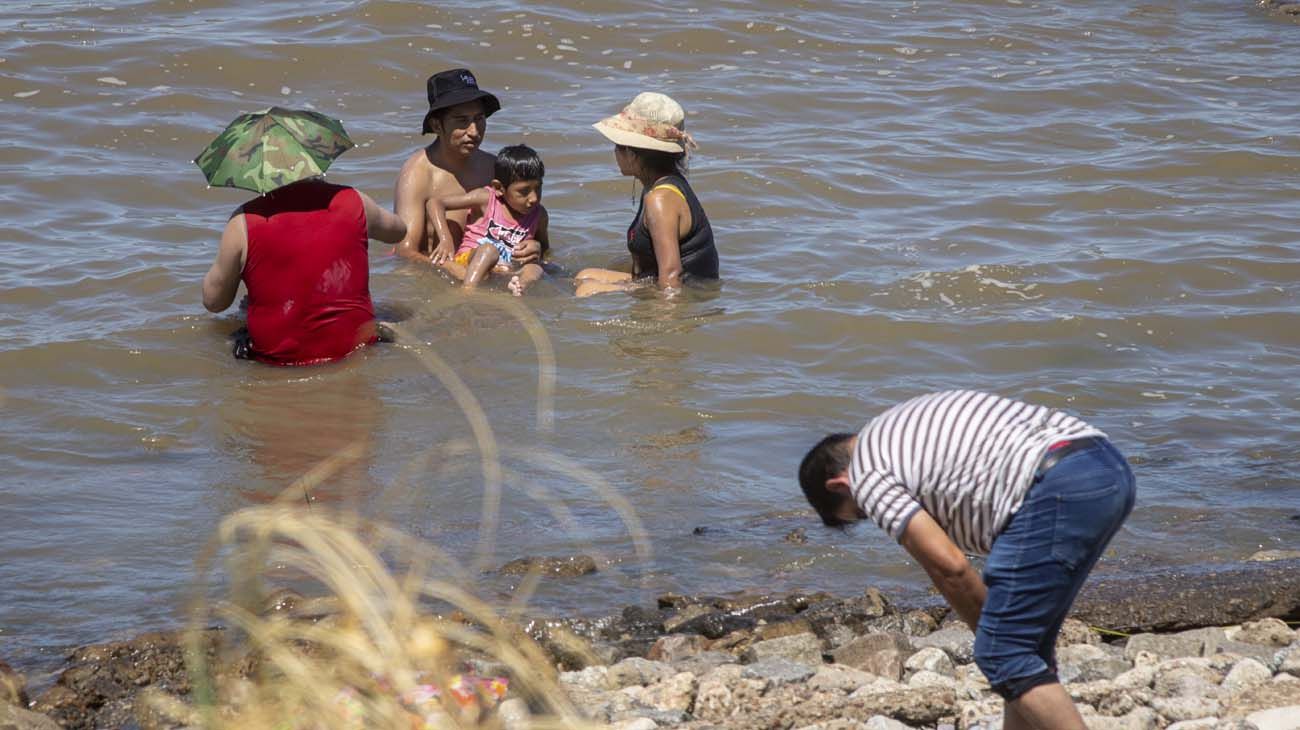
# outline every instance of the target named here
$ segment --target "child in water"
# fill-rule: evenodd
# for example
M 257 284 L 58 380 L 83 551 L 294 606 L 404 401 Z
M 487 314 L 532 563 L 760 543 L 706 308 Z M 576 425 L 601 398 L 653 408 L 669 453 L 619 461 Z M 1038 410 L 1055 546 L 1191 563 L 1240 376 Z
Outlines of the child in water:
M 447 210 L 471 209 L 472 222 L 467 225 L 462 241 L 453 258 L 445 267 L 463 281 L 466 289 L 472 289 L 492 273 L 514 273 L 507 287 L 518 297 L 544 274 L 540 262 L 531 262 L 516 268 L 512 265 L 512 250 L 516 244 L 531 239 L 539 242 L 543 257 L 549 248 L 547 212 L 540 202 L 545 167 L 536 151 L 525 145 L 504 147 L 496 157 L 493 179 L 489 185 L 463 194 L 429 199 L 427 214 L 441 240 L 451 236 L 445 214 Z

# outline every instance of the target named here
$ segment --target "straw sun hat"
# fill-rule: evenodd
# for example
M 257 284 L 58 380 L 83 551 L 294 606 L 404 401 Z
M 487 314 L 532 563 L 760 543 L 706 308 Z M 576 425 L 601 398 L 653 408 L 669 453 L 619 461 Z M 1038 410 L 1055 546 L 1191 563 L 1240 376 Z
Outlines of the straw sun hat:
M 684 111 L 678 103 L 666 95 L 653 92 L 641 92 L 619 113 L 592 125 L 595 129 L 616 144 L 635 148 L 680 153 L 697 147 L 690 134 L 684 131 Z

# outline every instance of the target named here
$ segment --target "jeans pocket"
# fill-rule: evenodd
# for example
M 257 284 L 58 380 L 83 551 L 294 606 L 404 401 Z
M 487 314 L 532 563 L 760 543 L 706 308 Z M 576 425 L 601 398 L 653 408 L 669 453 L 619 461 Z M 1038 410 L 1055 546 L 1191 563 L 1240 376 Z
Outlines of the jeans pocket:
M 1118 481 L 1113 481 L 1104 488 L 1058 496 L 1058 507 L 1052 542 L 1052 557 L 1073 571 L 1093 561 L 1104 547 L 1116 524 L 1124 515 L 1124 501 Z

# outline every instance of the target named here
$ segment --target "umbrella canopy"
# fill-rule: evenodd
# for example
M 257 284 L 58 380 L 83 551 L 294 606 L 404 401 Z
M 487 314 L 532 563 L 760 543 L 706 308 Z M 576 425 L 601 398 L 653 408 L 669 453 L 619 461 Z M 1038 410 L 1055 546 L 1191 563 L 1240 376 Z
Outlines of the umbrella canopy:
M 354 145 L 339 121 L 313 111 L 273 108 L 239 116 L 193 160 L 203 172 L 210 185 L 242 188 L 262 194 L 279 187 L 310 177 L 323 174 L 333 160 Z

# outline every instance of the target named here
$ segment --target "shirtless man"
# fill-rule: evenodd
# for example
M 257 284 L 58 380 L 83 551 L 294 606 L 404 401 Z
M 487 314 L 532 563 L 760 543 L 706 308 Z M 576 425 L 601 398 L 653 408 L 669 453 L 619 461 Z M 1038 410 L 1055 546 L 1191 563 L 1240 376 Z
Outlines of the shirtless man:
M 458 278 L 464 279 L 464 267 L 453 262 L 453 253 L 459 244 L 467 222 L 468 210 L 448 211 L 447 218 L 453 240 L 440 240 L 425 210 L 429 199 L 463 194 L 490 184 L 496 157 L 479 149 L 484 136 L 487 117 L 500 109 L 500 103 L 493 94 L 480 90 L 472 73 L 466 69 L 453 69 L 435 74 L 426 81 L 429 109 L 424 118 L 423 133 L 438 135 L 432 143 L 412 154 L 403 165 L 395 186 L 394 211 L 407 225 L 407 234 L 396 248 L 402 257 L 443 267 Z M 529 240 L 516 247 L 512 256 L 517 265 L 537 261 L 541 252 L 539 243 Z

